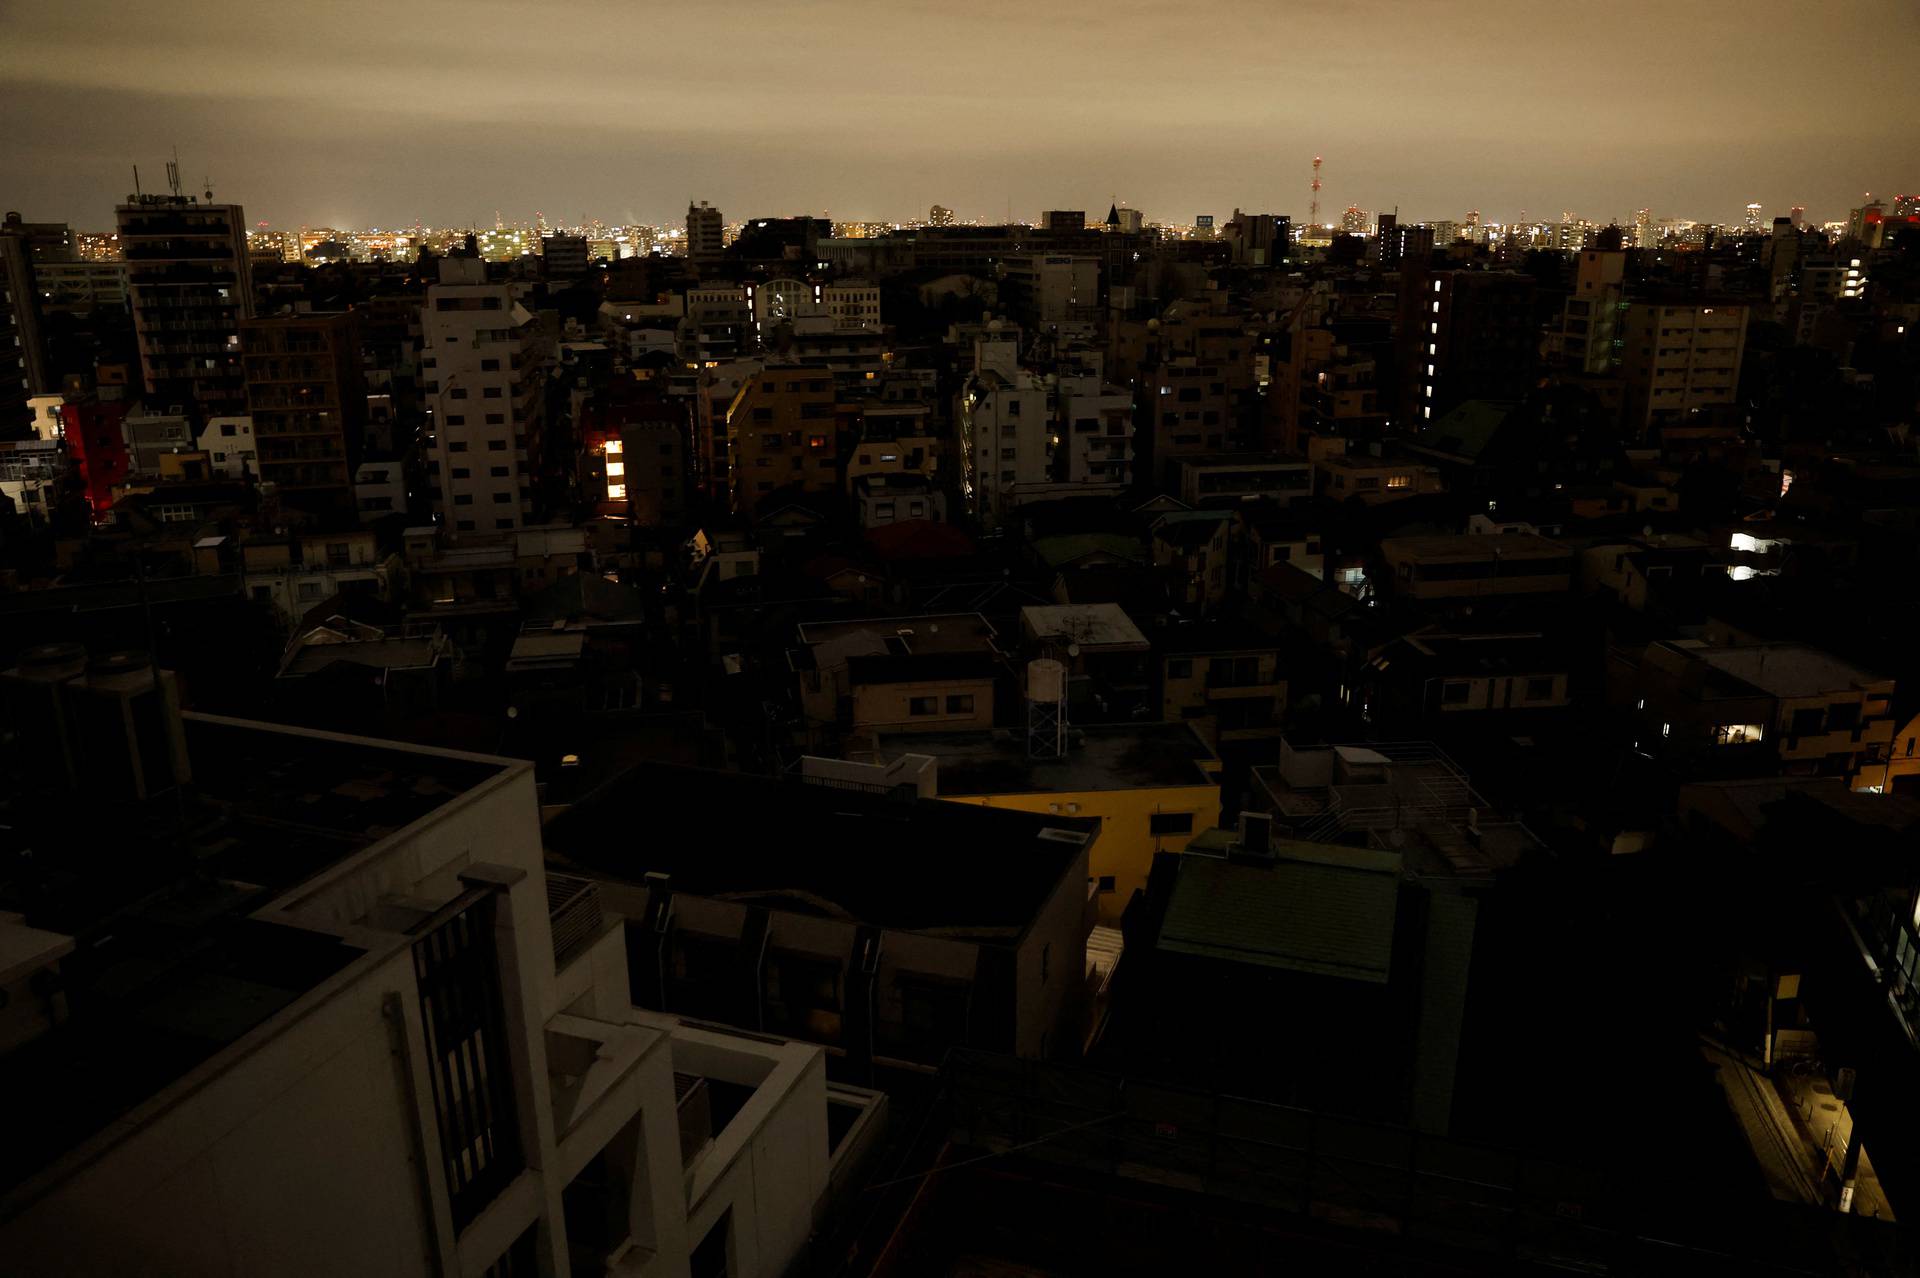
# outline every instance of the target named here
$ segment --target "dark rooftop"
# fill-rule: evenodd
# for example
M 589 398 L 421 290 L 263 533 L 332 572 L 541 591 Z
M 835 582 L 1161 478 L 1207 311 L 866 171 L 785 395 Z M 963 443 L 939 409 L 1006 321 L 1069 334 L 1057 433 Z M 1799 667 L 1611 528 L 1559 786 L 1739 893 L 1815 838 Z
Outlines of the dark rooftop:
M 1092 725 L 1070 729 L 1071 748 L 1059 759 L 1028 759 L 1024 738 L 1019 734 L 969 733 L 899 734 L 885 739 L 888 753 L 923 753 L 937 758 L 939 791 L 946 796 L 1093 791 L 1207 785 L 1215 781 L 1201 766 L 1214 762 L 1214 756 L 1186 722 L 1129 725 Z
M 991 654 L 981 652 L 935 653 L 853 656 L 848 659 L 848 677 L 853 685 L 910 683 L 923 681 L 988 680 L 995 676 L 998 666 Z
M 546 847 L 571 870 L 639 884 L 649 871 L 669 874 L 677 891 L 718 898 L 779 898 L 778 908 L 816 913 L 828 906 L 865 923 L 900 929 L 1024 929 L 1061 881 L 1083 845 L 1075 838 L 1097 828 L 1092 820 L 1037 815 L 934 800 L 903 800 L 876 793 L 740 773 L 643 762 L 600 788 L 545 826 Z M 964 873 L 934 872 L 933 867 L 963 866 Z
M 267 728 L 242 722 L 187 716 L 185 726 L 196 794 L 221 806 L 226 817 L 198 851 L 203 867 L 222 877 L 273 888 L 286 888 L 417 820 L 503 770 L 508 765 Z

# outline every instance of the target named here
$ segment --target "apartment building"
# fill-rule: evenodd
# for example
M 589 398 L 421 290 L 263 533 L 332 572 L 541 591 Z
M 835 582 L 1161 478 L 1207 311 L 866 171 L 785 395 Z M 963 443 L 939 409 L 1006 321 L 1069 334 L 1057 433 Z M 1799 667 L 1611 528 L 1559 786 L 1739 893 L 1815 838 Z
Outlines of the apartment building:
M 156 799 L 182 786 L 197 873 L 170 886 L 164 870 L 139 894 L 47 885 L 28 914 L 3 921 L 9 1010 L 0 1073 L 11 1094 L 36 1101 L 17 1115 L 0 1156 L 0 1248 L 20 1273 L 145 1272 L 224 1274 L 783 1273 L 795 1262 L 876 1129 L 884 1103 L 875 1093 L 828 1083 L 820 1049 L 766 1035 L 746 1037 L 632 1006 L 623 934 L 590 883 L 547 874 L 530 763 L 197 715 L 174 721 Z M 6 684 L 50 716 L 151 670 L 133 674 L 12 672 Z M 70 873 L 109 850 L 70 848 Z M 121 731 L 70 717 L 67 731 Z M 70 739 L 45 723 L 48 742 Z
M 1055 437 L 1047 386 L 1038 374 L 989 360 L 992 354 L 981 343 L 976 354 L 977 367 L 959 388 L 956 415 L 960 445 L 960 471 L 962 502 L 970 516 L 989 529 L 1003 523 L 1017 504 L 1015 486 L 1044 484 L 1051 476 Z
M 1070 1054 L 1080 1046 L 1086 1015 L 1085 941 L 1090 925 L 1088 859 L 1103 834 L 1099 822 L 1047 814 L 974 810 L 912 797 L 913 787 L 855 781 L 828 768 L 784 779 L 644 763 L 549 823 L 544 835 L 563 872 L 593 879 L 603 905 L 624 919 L 631 990 L 637 1005 L 824 1045 L 852 1078 L 886 1067 L 925 1071 L 957 1047 L 984 1047 L 1034 1059 Z M 626 794 L 666 795 L 640 834 Z M 956 867 L 954 875 L 928 873 L 935 864 Z
M 351 503 L 352 477 L 364 445 L 368 400 L 354 313 L 282 315 L 241 324 L 247 402 L 260 479 L 284 495 L 300 500 L 345 507 Z
M 1246 625 L 1217 621 L 1179 625 L 1161 631 L 1155 646 L 1159 672 L 1160 716 L 1163 720 L 1192 722 L 1209 741 L 1218 744 L 1279 735 L 1287 707 L 1288 687 L 1277 643 Z
M 1308 461 L 1276 458 L 1264 453 L 1202 455 L 1180 459 L 1178 497 L 1191 506 L 1221 506 L 1262 499 L 1282 503 L 1309 500 L 1313 495 L 1314 465 Z
M 1012 316 L 1026 327 L 1037 330 L 1056 325 L 1088 322 L 1099 315 L 1101 307 L 1099 259 L 1066 254 L 1037 252 L 1012 255 L 999 262 L 1001 296 Z
M 1415 433 L 1470 399 L 1520 400 L 1532 384 L 1538 353 L 1533 308 L 1535 286 L 1531 276 L 1512 272 L 1430 271 L 1409 268 L 1402 273 L 1402 378 L 1399 416 Z
M 1130 390 L 1104 382 L 1099 376 L 1084 372 L 1062 372 L 1054 380 L 1054 434 L 1062 440 L 1054 459 L 1055 474 L 1073 485 L 1110 485 L 1118 489 L 1131 485 L 1133 474 L 1133 398 Z
M 296 535 L 263 535 L 247 538 L 239 544 L 243 589 L 249 598 L 271 610 L 278 622 L 287 626 L 324 601 L 341 594 L 375 595 L 390 585 L 373 532 L 354 528 L 337 531 L 303 532 Z
M 685 225 L 685 254 L 697 267 L 716 264 L 724 255 L 724 226 L 721 211 L 701 200 L 697 205 L 690 203 L 687 211 Z
M 770 365 L 746 377 L 726 411 L 728 490 L 733 511 L 751 514 L 772 492 L 785 490 L 825 494 L 839 488 L 838 443 L 835 421 L 835 391 L 832 378 L 823 372 L 794 366 Z
M 1643 440 L 1664 427 L 1697 424 L 1704 415 L 1709 421 L 1730 411 L 1735 402 L 1749 309 L 1743 303 L 1671 297 L 1632 300 L 1622 322 L 1622 369 L 1627 391 L 1627 429 L 1630 437 Z
M 1652 643 L 1635 659 L 1624 653 L 1613 653 L 1612 694 L 1631 716 L 1636 747 L 1682 774 L 1704 778 L 1748 776 L 1879 776 L 1894 744 L 1894 680 L 1872 674 L 1816 648 L 1787 642 L 1722 646 L 1691 638 Z
M 1368 505 L 1408 497 L 1445 491 L 1444 479 L 1437 467 L 1408 459 L 1358 454 L 1320 456 L 1313 463 L 1316 474 L 1316 491 L 1337 503 L 1357 499 Z
M 1411 600 L 1434 601 L 1541 594 L 1558 595 L 1568 592 L 1574 567 L 1573 550 L 1558 542 L 1525 533 L 1501 533 L 1488 535 L 1448 534 L 1383 539 L 1378 547 L 1385 566 L 1386 588 Z
M 143 377 L 149 403 L 160 411 L 194 412 L 201 418 L 247 411 L 240 327 L 254 315 L 251 267 L 245 241 L 246 219 L 241 205 L 205 203 L 188 196 L 141 195 L 116 208 L 117 227 L 126 264 Z
M 993 723 L 996 631 L 979 612 L 805 622 L 797 628 L 798 645 L 788 653 L 788 666 L 795 673 L 801 717 L 810 736 L 991 727 Z
M 422 316 L 423 336 L 422 373 L 429 400 L 433 434 L 428 456 L 437 514 L 451 534 L 484 534 L 515 530 L 536 520 L 535 473 L 543 442 L 545 376 L 538 319 L 520 302 L 514 285 L 488 282 L 485 264 L 476 257 L 452 256 L 441 260 L 439 282 L 429 289 Z

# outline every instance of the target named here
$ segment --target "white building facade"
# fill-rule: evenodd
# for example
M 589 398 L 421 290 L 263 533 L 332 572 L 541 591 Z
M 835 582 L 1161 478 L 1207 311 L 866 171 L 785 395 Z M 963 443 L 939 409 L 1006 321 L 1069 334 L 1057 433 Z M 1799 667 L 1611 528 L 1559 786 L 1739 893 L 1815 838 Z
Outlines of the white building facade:
M 538 320 L 521 304 L 514 285 L 487 283 L 485 265 L 476 259 L 450 257 L 441 261 L 441 282 L 429 290 L 423 317 L 422 371 L 432 411 L 433 442 L 429 454 L 437 510 L 446 528 L 455 536 L 512 531 L 531 521 L 534 512 L 533 469 L 543 425 L 545 372 Z

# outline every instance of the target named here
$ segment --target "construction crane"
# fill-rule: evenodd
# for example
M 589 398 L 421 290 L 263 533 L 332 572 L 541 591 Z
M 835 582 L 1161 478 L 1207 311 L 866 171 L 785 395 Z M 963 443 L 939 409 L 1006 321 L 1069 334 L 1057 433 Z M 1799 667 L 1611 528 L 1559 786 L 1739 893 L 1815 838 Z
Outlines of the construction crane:
M 1320 172 L 1323 157 L 1316 154 L 1312 163 L 1313 176 L 1310 184 L 1311 198 L 1308 223 L 1309 229 L 1318 229 L 1319 193 L 1322 187 Z

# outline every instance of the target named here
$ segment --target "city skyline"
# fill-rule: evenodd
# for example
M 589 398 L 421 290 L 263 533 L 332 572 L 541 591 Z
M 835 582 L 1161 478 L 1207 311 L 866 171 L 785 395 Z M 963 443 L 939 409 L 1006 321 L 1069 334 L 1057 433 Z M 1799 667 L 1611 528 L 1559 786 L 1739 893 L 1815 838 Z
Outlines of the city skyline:
M 1894 116 L 1859 109 L 1859 85 L 1896 82 L 1920 22 L 1910 7 L 1869 0 L 1815 10 L 1745 5 L 1740 17 L 1636 2 L 1614 7 L 1606 26 L 1508 3 L 1415 6 L 1383 0 L 1334 16 L 1231 6 L 1206 26 L 1154 5 L 1105 6 L 1096 25 L 1072 8 L 1039 13 L 1005 5 L 879 21 L 863 2 L 755 10 L 752 22 L 715 30 L 676 10 L 644 14 L 591 0 L 559 6 L 536 35 L 515 9 L 420 3 L 399 14 L 365 4 L 330 11 L 340 29 L 366 38 L 261 44 L 277 7 L 240 29 L 207 0 L 153 12 L 103 0 L 82 0 L 53 11 L 15 11 L 0 63 L 0 95 L 14 124 L 0 144 L 0 167 L 17 177 L 6 200 L 37 215 L 102 226 L 112 206 L 177 146 L 187 189 L 212 188 L 273 225 L 490 224 L 496 207 L 635 223 L 675 223 L 688 199 L 707 199 L 734 217 L 809 211 L 848 220 L 907 220 L 937 201 L 981 222 L 1121 199 L 1164 223 L 1244 208 L 1306 216 L 1312 155 L 1326 155 L 1321 210 L 1400 208 L 1403 220 L 1540 218 L 1570 207 L 1601 223 L 1647 206 L 1659 214 L 1733 223 L 1749 199 L 1775 214 L 1803 204 L 1813 222 L 1842 219 L 1864 194 L 1906 182 L 1907 142 Z

